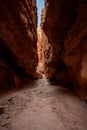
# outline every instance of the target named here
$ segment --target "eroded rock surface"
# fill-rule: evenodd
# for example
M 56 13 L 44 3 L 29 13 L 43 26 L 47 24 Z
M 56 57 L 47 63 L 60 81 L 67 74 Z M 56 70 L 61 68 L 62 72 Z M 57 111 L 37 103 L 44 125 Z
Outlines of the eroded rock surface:
M 32 77 L 34 77 L 36 72 L 37 60 L 37 15 L 36 0 L 25 0 L 27 1 L 19 0 L 14 0 L 16 1 L 8 0 L 4 0 L 6 1 L 1 0 L 0 3 L 0 84 L 4 82 L 6 84 L 8 84 L 8 82 L 13 82 L 18 85 L 20 81 L 20 73 L 24 75 L 25 74 L 29 75 Z M 13 77 L 13 81 L 11 79 L 9 79 Z M 10 81 L 5 81 L 8 80 L 10 80 Z M 3 58 L 3 62 L 2 60 Z M 6 65 L 5 63 L 6 61 Z M 3 80 L 2 78 L 3 76 Z M 8 79 L 7 78 L 8 76 Z
M 47 0 L 46 3 L 45 8 L 46 6 L 46 18 L 44 24 L 44 29 L 49 41 L 52 46 L 53 52 L 53 56 L 52 60 L 50 64 L 50 68 L 49 66 L 47 67 L 51 69 L 49 71 L 49 75 L 50 77 L 54 77 L 57 73 L 57 72 L 61 72 L 63 68 L 64 69 L 66 67 L 63 62 L 61 56 L 61 54 L 63 50 L 64 39 L 68 30 L 71 28 L 72 28 L 72 26 L 76 19 L 76 15 L 77 15 L 75 10 L 77 5 L 77 2 L 73 1 L 74 0 L 69 1 L 53 0 Z M 50 75 L 51 70 L 52 72 Z
M 37 46 L 38 54 L 38 65 L 37 70 L 40 72 L 42 72 L 46 74 L 47 66 L 47 62 L 49 59 L 49 55 L 48 58 L 46 53 L 48 53 L 49 46 L 48 39 L 44 32 L 43 28 L 43 24 L 45 20 L 45 9 L 43 8 L 41 12 L 42 12 L 41 15 L 41 23 L 39 27 L 38 28 L 37 34 L 38 38 Z
M 87 67 L 86 69 L 87 63 L 87 1 L 85 0 L 73 0 L 69 1 L 63 0 L 46 0 L 45 4 L 46 16 L 44 24 L 44 30 L 47 36 L 49 41 L 52 46 L 53 51 L 53 55 L 51 65 L 51 67 L 48 66 L 49 70 L 50 68 L 49 74 L 51 76 L 48 76 L 57 80 L 59 84 L 67 85 L 71 88 L 72 84 L 74 89 L 74 90 L 77 94 L 86 99 L 87 99 Z M 51 71 L 52 70 L 53 70 L 53 74 L 50 73 Z

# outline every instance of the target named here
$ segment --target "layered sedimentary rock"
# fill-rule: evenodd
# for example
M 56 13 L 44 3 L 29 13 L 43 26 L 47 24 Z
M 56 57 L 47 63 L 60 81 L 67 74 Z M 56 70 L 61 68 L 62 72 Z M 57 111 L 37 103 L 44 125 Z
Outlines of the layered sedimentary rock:
M 49 41 L 52 46 L 52 54 L 53 52 L 52 60 L 50 66 L 48 66 L 49 71 L 48 74 L 49 78 L 53 78 L 57 80 L 59 84 L 68 85 L 69 85 L 70 88 L 73 84 L 74 91 L 79 95 L 87 99 L 87 1 L 85 0 L 72 0 L 68 1 L 64 0 L 46 0 L 45 8 L 46 10 L 46 16 L 44 24 L 44 30 L 47 36 Z M 49 73 L 51 72 L 51 69 L 53 73 Z
M 52 54 L 53 56 L 52 48 L 51 44 L 48 42 L 48 38 L 45 33 L 43 29 L 44 21 L 45 23 L 46 14 L 46 10 L 47 9 L 43 8 L 41 14 L 41 22 L 40 26 L 42 34 L 42 41 L 43 49 L 44 57 L 43 64 L 44 72 L 47 78 L 48 76 L 49 78 L 49 71 L 50 69 L 49 70 L 52 60 Z M 52 67 L 50 73 L 51 75 L 52 72 Z
M 52 48 L 50 44 L 49 42 L 48 44 L 48 39 L 45 33 L 44 32 L 43 28 L 43 24 L 45 21 L 45 14 L 46 10 L 43 8 L 41 12 L 41 22 L 39 27 L 38 28 L 37 35 L 38 33 L 38 40 L 37 44 L 38 54 L 38 72 L 42 72 L 45 73 L 46 77 L 48 75 L 47 71 L 48 73 L 48 63 L 49 65 L 51 61 L 49 61 L 53 59 L 51 59 L 52 55 Z
M 38 55 L 38 65 L 37 69 L 39 73 L 42 72 L 40 73 L 45 73 L 46 69 L 46 58 L 48 61 L 48 58 L 44 57 L 47 55 L 45 55 L 47 50 L 48 44 L 48 40 L 43 30 L 42 26 L 38 27 L 37 35 L 38 37 L 37 47 Z
M 43 53 L 43 49 L 42 38 L 42 31 L 41 27 L 38 27 L 37 35 L 38 37 L 37 45 L 38 55 L 38 63 L 42 62 L 44 57 Z
M 13 76 L 13 81 L 10 81 L 19 84 L 20 77 L 20 73 L 29 75 L 33 77 L 35 76 L 37 63 L 37 15 L 36 0 L 25 0 L 27 1 L 19 0 L 4 0 L 0 0 L 0 84 L 7 84 L 12 78 Z
M 38 28 L 37 33 L 38 41 L 37 39 L 37 44 L 38 58 L 38 63 L 37 72 L 39 73 L 43 73 L 44 71 L 44 67 L 45 57 L 44 53 L 45 39 L 45 35 L 43 30 L 43 26 L 42 19 L 44 19 L 45 21 L 44 15 L 44 11 L 45 11 L 43 7 L 41 15 L 41 22 L 39 27 Z
M 87 99 L 87 1 L 85 0 L 82 1 L 80 0 L 79 3 L 77 12 L 78 14 L 76 21 L 71 30 L 68 32 L 66 37 L 64 41 L 64 49 L 62 57 L 64 62 L 68 68 L 68 71 L 71 76 L 73 80 L 72 80 L 74 87 L 75 92 L 81 96 Z
M 52 62 L 51 62 L 49 67 L 48 65 L 48 77 L 50 77 L 50 78 L 55 76 L 57 72 L 61 72 L 65 67 L 65 66 L 61 58 L 61 54 L 63 50 L 63 44 L 65 36 L 67 32 L 72 26 L 76 19 L 76 11 L 75 11 L 77 4 L 78 3 L 72 0 L 71 1 L 59 0 L 47 0 L 46 3 L 46 18 L 44 24 L 44 28 L 45 32 L 48 37 L 49 41 L 52 46 L 53 52 Z

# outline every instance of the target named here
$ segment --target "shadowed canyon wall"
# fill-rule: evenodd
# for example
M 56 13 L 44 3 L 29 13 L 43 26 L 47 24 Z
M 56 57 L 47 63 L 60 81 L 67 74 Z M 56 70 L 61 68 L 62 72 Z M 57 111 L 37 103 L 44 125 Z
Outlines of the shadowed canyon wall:
M 47 66 L 49 71 L 47 73 L 47 77 L 55 79 L 58 83 L 62 85 L 66 85 L 70 87 L 71 89 L 73 85 L 73 87 L 74 91 L 80 96 L 85 99 L 87 99 L 87 1 L 85 0 L 46 0 L 45 3 L 45 8 L 46 14 L 44 23 L 43 28 L 45 32 L 48 37 L 49 43 L 51 44 L 52 48 L 52 56 L 50 61 L 51 61 L 50 65 Z
M 36 0 L 4 0 L 0 0 L 0 87 L 2 87 L 5 85 L 11 84 L 15 85 L 19 85 L 21 81 L 20 75 L 26 75 L 31 77 L 35 77 L 36 74 L 37 58 L 38 60 L 37 55 L 37 15 Z

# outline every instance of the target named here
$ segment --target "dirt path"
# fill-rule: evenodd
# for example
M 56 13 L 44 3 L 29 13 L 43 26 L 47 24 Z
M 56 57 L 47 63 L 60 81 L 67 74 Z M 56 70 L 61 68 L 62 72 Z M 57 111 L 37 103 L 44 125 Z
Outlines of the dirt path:
M 24 88 L 13 92 L 9 92 L 9 93 L 1 97 L 0 104 L 0 108 L 1 106 L 2 110 L 0 113 L 0 130 L 87 130 L 87 104 L 83 101 L 80 100 L 68 90 L 65 88 L 59 86 L 53 85 L 50 84 L 45 77 L 42 79 L 40 79 L 32 83 Z

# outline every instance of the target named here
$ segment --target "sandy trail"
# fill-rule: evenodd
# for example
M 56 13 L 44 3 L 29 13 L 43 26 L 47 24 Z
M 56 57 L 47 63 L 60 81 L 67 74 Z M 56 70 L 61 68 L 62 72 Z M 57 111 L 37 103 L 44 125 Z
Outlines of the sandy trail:
M 50 84 L 50 82 L 44 77 L 41 79 L 39 79 L 35 81 L 29 85 L 28 84 L 25 88 L 17 90 L 18 91 L 11 92 L 1 97 L 0 104 L 1 107 L 4 108 L 4 112 L 1 114 L 0 115 L 0 130 L 87 130 L 87 104 L 83 101 L 82 101 L 77 97 L 73 94 L 67 89 L 60 86 L 56 86 L 55 84 Z

